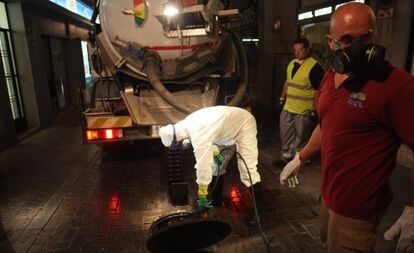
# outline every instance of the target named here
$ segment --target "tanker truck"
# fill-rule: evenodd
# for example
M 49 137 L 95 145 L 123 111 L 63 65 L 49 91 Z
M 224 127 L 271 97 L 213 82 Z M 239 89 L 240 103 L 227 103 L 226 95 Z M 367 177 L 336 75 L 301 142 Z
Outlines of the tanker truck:
M 91 88 L 79 90 L 79 100 L 84 141 L 88 143 L 100 143 L 149 139 L 158 138 L 158 127 L 180 121 L 190 113 L 204 107 L 220 104 L 237 106 L 246 101 L 246 92 L 248 88 L 248 72 L 246 53 L 236 32 L 229 28 L 240 21 L 240 12 L 236 9 L 229 9 L 219 0 L 100 0 L 96 2 L 92 21 L 94 28 L 90 33 L 89 44 L 90 60 L 96 77 Z

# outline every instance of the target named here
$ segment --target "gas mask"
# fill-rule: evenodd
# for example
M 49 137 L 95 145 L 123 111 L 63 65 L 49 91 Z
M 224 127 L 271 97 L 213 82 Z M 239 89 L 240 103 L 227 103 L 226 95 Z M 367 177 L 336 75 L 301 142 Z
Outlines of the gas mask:
M 361 39 L 355 39 L 351 45 L 343 49 L 339 49 L 335 51 L 333 57 L 332 66 L 336 72 L 341 74 L 355 72 L 366 69 L 371 69 L 376 68 L 382 65 L 384 61 L 385 55 L 385 47 L 372 43 L 367 45 L 363 43 Z M 339 48 L 335 41 L 335 47 Z

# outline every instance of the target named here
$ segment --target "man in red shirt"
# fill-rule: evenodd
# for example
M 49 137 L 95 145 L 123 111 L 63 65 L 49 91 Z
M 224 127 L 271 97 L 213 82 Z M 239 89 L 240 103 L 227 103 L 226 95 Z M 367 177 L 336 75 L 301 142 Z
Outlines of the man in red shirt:
M 317 111 L 320 118 L 319 124 L 315 129 L 309 142 L 284 169 L 280 176 L 281 183 L 294 187 L 298 182 L 296 173 L 311 157 L 320 151 L 322 167 L 321 196 L 321 240 L 326 243 L 328 252 L 336 253 L 345 252 L 376 252 L 376 232 L 379 222 L 392 198 L 389 182 L 389 178 L 395 165 L 398 148 L 404 141 L 414 152 L 414 77 L 405 71 L 389 65 L 383 61 L 384 48 L 373 43 L 377 30 L 374 12 L 366 5 L 359 3 L 349 3 L 338 8 L 333 14 L 331 20 L 330 34 L 326 35 L 330 48 L 335 51 L 332 67 L 327 71 L 322 81 L 317 101 Z M 385 239 L 390 240 L 399 237 L 397 252 L 414 252 L 414 201 L 405 207 L 403 214 L 384 235 Z

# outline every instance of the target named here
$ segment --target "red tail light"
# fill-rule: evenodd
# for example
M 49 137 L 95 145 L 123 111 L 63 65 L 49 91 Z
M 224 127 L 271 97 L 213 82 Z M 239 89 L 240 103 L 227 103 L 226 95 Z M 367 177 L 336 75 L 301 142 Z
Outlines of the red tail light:
M 119 139 L 123 138 L 123 130 L 121 129 L 98 129 L 96 130 L 87 130 L 86 132 L 86 136 L 88 141 L 102 140 L 106 140 Z

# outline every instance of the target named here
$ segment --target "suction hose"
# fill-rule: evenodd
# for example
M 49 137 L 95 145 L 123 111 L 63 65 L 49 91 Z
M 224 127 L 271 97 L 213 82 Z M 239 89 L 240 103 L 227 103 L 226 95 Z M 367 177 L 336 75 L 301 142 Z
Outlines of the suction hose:
M 177 109 L 182 112 L 188 114 L 192 113 L 196 109 L 191 106 L 177 102 L 175 98 L 165 87 L 162 83 L 157 75 L 156 71 L 156 67 L 153 61 L 147 61 L 145 69 L 148 79 L 151 85 L 154 89 L 160 96 L 163 99 Z
M 241 40 L 237 34 L 234 30 L 228 29 L 230 30 L 228 30 L 230 34 L 234 44 L 239 58 L 240 78 L 240 83 L 239 85 L 236 93 L 232 100 L 226 105 L 228 106 L 238 106 L 242 100 L 247 90 L 248 84 L 248 64 L 247 55 Z
M 230 34 L 236 49 L 239 58 L 240 76 L 240 83 L 236 93 L 232 100 L 226 105 L 230 106 L 238 106 L 247 90 L 248 82 L 248 67 L 247 56 L 241 41 L 236 32 L 232 30 L 228 30 Z M 145 70 L 149 81 L 151 85 L 154 89 L 166 102 L 170 104 L 177 109 L 184 113 L 189 114 L 195 111 L 197 109 L 189 105 L 183 104 L 178 102 L 175 98 L 165 87 L 160 80 L 156 72 L 156 66 L 154 62 L 150 60 L 146 62 Z

